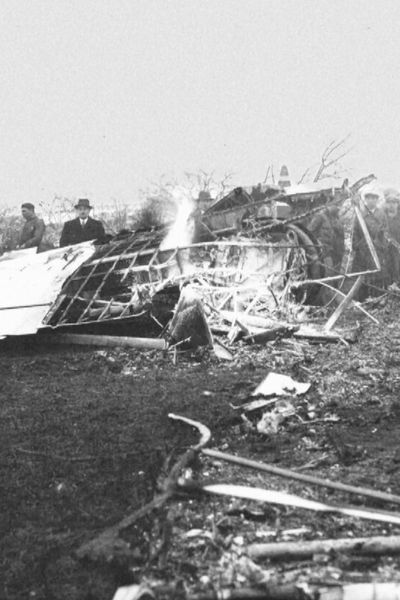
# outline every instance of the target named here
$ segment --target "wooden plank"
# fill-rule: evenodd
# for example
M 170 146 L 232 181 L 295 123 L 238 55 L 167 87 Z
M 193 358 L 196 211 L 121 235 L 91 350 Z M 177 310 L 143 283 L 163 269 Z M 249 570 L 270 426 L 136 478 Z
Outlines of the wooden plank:
M 316 554 L 328 554 L 332 552 L 349 553 L 355 553 L 359 556 L 374 556 L 393 555 L 400 554 L 400 536 L 377 536 L 368 538 L 352 538 L 291 542 L 257 543 L 252 544 L 248 547 L 248 551 L 251 558 L 264 559 L 294 560 L 311 558 Z
M 40 339 L 50 344 L 74 345 L 116 347 L 126 347 L 146 349 L 166 350 L 168 346 L 166 340 L 159 338 L 144 338 L 121 336 L 100 335 L 67 333 L 57 333 L 47 334 L 40 334 Z
M 347 295 L 337 307 L 333 313 L 328 320 L 324 327 L 325 331 L 330 331 L 334 326 L 342 314 L 348 307 L 352 301 L 354 297 L 358 291 L 363 281 L 363 275 L 359 276 Z
M 355 342 L 358 334 L 358 329 L 338 330 L 331 330 L 319 329 L 312 325 L 313 324 L 301 324 L 299 330 L 294 332 L 293 337 L 301 339 L 305 339 L 316 342 L 337 342 L 345 340 L 347 342 Z

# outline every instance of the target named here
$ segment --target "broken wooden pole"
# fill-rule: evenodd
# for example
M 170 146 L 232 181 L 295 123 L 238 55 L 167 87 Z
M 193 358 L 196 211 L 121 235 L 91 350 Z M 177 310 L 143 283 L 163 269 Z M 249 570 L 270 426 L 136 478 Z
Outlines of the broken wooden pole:
M 337 341 L 355 342 L 357 338 L 357 329 L 328 331 L 322 328 L 318 328 L 311 324 L 305 323 L 307 324 L 301 324 L 299 329 L 293 333 L 293 337 L 301 339 L 305 339 L 316 342 L 339 342 Z
M 49 344 L 73 345 L 77 345 L 107 347 L 125 347 L 145 349 L 165 350 L 169 347 L 165 339 L 159 338 L 145 338 L 122 336 L 99 335 L 89 334 L 63 333 L 40 334 L 39 339 Z
M 247 549 L 249 556 L 254 559 L 262 559 L 301 560 L 310 558 L 317 554 L 327 554 L 332 552 L 347 553 L 353 553 L 364 556 L 377 556 L 400 554 L 400 536 L 378 536 L 367 538 L 354 538 L 288 542 L 258 543 L 251 544 Z
M 313 476 L 287 469 L 241 457 L 211 449 L 202 449 L 201 453 L 217 460 L 221 460 L 242 466 L 266 472 L 282 477 L 304 482 L 321 487 L 333 489 L 337 491 L 354 494 L 383 502 L 388 502 L 394 504 L 400 504 L 400 496 L 367 488 L 359 487 L 339 482 L 334 482 L 327 479 L 321 479 Z
M 300 326 L 282 325 L 277 324 L 277 325 L 269 327 L 268 329 L 259 329 L 250 333 L 244 337 L 244 341 L 248 343 L 260 344 L 277 339 L 279 337 L 289 337 L 293 335 L 294 331 L 298 330 Z
M 337 307 L 326 323 L 325 328 L 326 331 L 330 331 L 334 326 L 342 314 L 346 309 L 352 301 L 354 297 L 358 291 L 361 285 L 364 277 L 360 275 L 355 282 L 347 295 Z
M 222 319 L 228 322 L 232 323 L 238 320 L 242 323 L 247 327 L 265 330 L 276 326 L 289 328 L 293 327 L 293 324 L 284 321 L 280 321 L 275 319 L 262 317 L 261 316 L 251 315 L 243 311 L 236 314 L 232 311 L 225 310 L 217 311 L 222 318 Z
M 359 310 L 375 323 L 379 325 L 379 320 L 375 318 L 372 314 L 369 313 L 361 303 L 353 299 L 352 300 L 352 304 Z M 332 286 L 325 282 L 321 283 L 323 285 L 335 293 L 343 298 L 346 298 L 346 294 L 344 293 L 339 289 Z
M 356 204 L 354 207 L 355 213 L 357 218 L 363 234 L 369 250 L 374 262 L 377 271 L 381 271 L 381 266 L 379 258 L 374 245 L 371 238 L 368 228 L 365 222 L 364 218 L 360 209 Z
M 266 329 L 272 325 L 276 324 L 277 322 L 273 320 L 262 317 L 250 315 L 244 312 L 240 312 L 236 314 L 232 311 L 224 310 L 220 310 L 219 313 L 223 320 L 233 323 L 239 319 L 245 326 L 250 327 L 254 327 L 262 329 Z

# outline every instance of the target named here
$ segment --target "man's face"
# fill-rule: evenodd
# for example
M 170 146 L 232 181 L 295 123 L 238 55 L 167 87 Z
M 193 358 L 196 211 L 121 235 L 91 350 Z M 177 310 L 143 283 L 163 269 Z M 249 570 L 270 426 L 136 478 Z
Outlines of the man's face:
M 22 217 L 26 220 L 29 220 L 33 218 L 34 216 L 34 211 L 25 207 L 24 206 L 21 210 Z
M 79 207 L 77 210 L 78 217 L 81 219 L 85 219 L 89 216 L 90 210 L 90 208 L 84 207 Z
M 395 217 L 397 216 L 398 208 L 398 203 L 396 199 L 392 198 L 389 197 L 385 202 L 385 206 L 387 214 L 391 217 Z
M 373 210 L 376 208 L 378 200 L 378 196 L 371 194 L 367 194 L 364 198 L 365 204 L 368 209 L 372 211 Z

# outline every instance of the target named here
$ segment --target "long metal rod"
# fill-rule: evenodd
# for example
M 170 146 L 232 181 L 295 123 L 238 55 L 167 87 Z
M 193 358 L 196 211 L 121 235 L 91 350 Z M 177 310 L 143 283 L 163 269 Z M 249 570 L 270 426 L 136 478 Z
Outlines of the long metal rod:
M 321 487 L 325 487 L 339 491 L 355 494 L 366 497 L 395 504 L 400 504 L 400 496 L 367 488 L 354 486 L 338 482 L 334 482 L 327 479 L 322 479 L 302 473 L 249 459 L 244 458 L 210 449 L 203 449 L 202 453 L 210 457 L 257 470 L 262 471 L 276 475 L 280 477 L 297 480 Z
M 134 257 L 137 254 L 153 254 L 154 250 L 158 249 L 159 255 L 173 253 L 180 250 L 193 249 L 204 247 L 216 246 L 225 247 L 233 246 L 238 247 L 251 247 L 276 248 L 277 245 L 272 243 L 249 241 L 243 241 L 239 242 L 223 240 L 223 241 L 200 242 L 187 245 L 168 248 L 160 250 L 156 245 L 154 249 L 146 250 L 139 250 L 135 251 L 130 254 L 125 255 L 126 259 Z M 104 264 L 108 262 L 112 262 L 114 260 L 114 256 L 108 256 L 103 259 L 95 259 L 89 262 L 86 267 L 101 263 Z M 293 247 L 289 245 L 279 245 L 279 247 Z M 166 264 L 169 259 L 167 259 Z
M 163 338 L 143 338 L 123 336 L 98 335 L 86 334 L 59 333 L 54 333 L 50 334 L 44 334 L 40 337 L 48 343 L 64 344 L 68 345 L 72 344 L 92 346 L 121 347 L 128 347 L 150 349 L 164 350 L 168 348 L 168 343 Z
M 9 310 L 14 310 L 32 308 L 50 306 L 54 303 L 51 302 L 47 302 L 47 303 L 34 304 L 26 305 L 12 306 L 0 307 L 0 311 Z

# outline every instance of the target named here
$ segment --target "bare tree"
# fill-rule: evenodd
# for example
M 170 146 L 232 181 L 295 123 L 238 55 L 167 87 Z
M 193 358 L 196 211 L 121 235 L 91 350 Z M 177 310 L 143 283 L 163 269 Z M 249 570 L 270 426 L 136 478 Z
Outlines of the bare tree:
M 54 194 L 53 198 L 40 201 L 39 206 L 42 215 L 46 222 L 56 225 L 61 225 L 65 219 L 73 210 L 76 200 L 73 198 L 68 198 L 58 194 Z
M 234 174 L 231 172 L 225 172 L 220 180 L 215 174 L 215 171 L 207 172 L 201 169 L 197 173 L 185 172 L 185 179 L 183 186 L 187 188 L 191 192 L 192 196 L 196 196 L 201 192 L 208 192 L 211 197 L 219 198 L 223 197 L 228 189 L 232 188 L 232 179 Z
M 348 155 L 352 148 L 346 148 L 346 144 L 351 134 L 349 134 L 339 141 L 334 140 L 326 147 L 322 154 L 321 161 L 313 181 L 316 182 L 324 178 L 332 177 L 335 178 L 340 178 L 346 172 L 339 162 L 347 155 Z M 332 172 L 327 172 L 329 168 Z
M 305 170 L 300 178 L 297 183 L 300 184 L 302 184 L 310 173 L 311 171 L 314 167 L 314 165 L 312 166 L 306 168 L 308 169 Z

